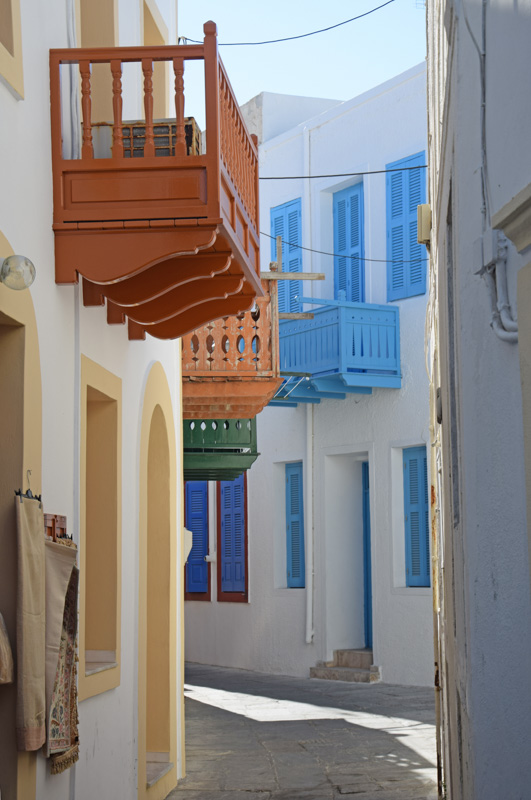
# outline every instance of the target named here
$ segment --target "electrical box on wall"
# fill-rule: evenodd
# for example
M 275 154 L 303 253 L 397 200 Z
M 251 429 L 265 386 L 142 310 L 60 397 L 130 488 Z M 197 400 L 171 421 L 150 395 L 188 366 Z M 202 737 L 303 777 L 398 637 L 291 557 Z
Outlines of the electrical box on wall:
M 430 244 L 431 238 L 431 208 L 430 204 L 422 204 L 417 206 L 417 239 L 419 244 Z

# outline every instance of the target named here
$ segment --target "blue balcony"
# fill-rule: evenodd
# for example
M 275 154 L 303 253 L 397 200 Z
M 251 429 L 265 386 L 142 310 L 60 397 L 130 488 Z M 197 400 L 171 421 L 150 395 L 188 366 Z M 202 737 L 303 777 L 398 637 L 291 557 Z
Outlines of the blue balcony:
M 371 394 L 373 388 L 401 388 L 399 310 L 397 306 L 354 303 L 341 300 L 329 301 L 312 311 L 314 319 L 281 321 L 279 334 L 280 372 L 288 377 L 270 405 L 295 405 L 299 402 L 319 402 L 324 398 L 343 399 L 348 393 Z M 301 303 L 324 302 L 301 297 Z

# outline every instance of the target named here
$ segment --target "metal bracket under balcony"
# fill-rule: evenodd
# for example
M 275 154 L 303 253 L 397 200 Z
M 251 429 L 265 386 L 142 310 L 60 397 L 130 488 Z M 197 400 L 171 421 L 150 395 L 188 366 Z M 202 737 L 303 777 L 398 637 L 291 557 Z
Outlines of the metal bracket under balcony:
M 279 346 L 281 375 L 285 375 L 285 381 L 269 405 L 293 405 L 299 402 L 317 403 L 326 398 L 344 399 L 347 394 L 371 394 L 374 388 L 401 388 L 399 314 L 398 306 L 353 303 L 340 299 L 336 301 L 318 301 L 311 298 L 300 298 L 301 303 L 326 303 L 313 310 L 314 318 L 310 320 L 284 321 L 280 323 Z
M 233 480 L 251 467 L 259 454 L 257 450 L 256 419 L 196 419 L 183 421 L 183 471 L 185 480 Z

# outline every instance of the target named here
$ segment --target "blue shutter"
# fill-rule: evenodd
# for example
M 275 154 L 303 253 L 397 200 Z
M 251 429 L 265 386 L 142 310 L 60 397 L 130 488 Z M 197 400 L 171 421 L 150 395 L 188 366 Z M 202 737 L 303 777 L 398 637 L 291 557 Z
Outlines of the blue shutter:
M 187 481 L 185 495 L 185 527 L 192 532 L 193 538 L 192 547 L 186 565 L 186 593 L 203 593 L 208 591 L 208 565 L 204 559 L 208 552 L 208 522 L 207 481 Z
M 419 168 L 388 173 L 386 179 L 387 249 L 387 271 L 388 301 L 400 299 L 426 293 L 426 247 L 417 243 L 417 206 L 425 202 L 425 171 L 419 167 L 425 163 L 425 153 L 420 153 L 387 165 L 385 169 L 417 167 Z
M 429 514 L 426 447 L 405 448 L 403 452 L 404 477 L 405 548 L 406 552 L 406 586 L 430 587 L 429 528 Z
M 286 464 L 286 526 L 287 558 L 287 587 L 292 588 L 304 588 L 305 584 L 304 522 L 303 505 L 302 463 Z
M 302 252 L 299 246 L 302 241 L 301 218 L 301 198 L 271 209 L 271 236 L 275 237 L 280 235 L 283 239 L 282 252 L 283 272 L 302 272 Z M 294 298 L 302 295 L 300 281 L 278 281 L 279 311 L 295 311 L 299 310 L 299 305 Z M 271 241 L 271 259 L 276 262 L 276 240 L 274 237 Z
M 245 494 L 244 473 L 233 481 L 220 481 L 221 544 L 221 592 L 245 593 L 245 573 L 246 565 L 245 542 Z
M 334 194 L 333 203 L 334 227 L 334 247 L 335 295 L 337 299 L 339 290 L 345 291 L 347 300 L 354 302 L 363 302 L 365 298 L 364 285 L 364 247 L 363 226 L 364 222 L 363 203 L 363 183 L 359 183 L 353 186 Z

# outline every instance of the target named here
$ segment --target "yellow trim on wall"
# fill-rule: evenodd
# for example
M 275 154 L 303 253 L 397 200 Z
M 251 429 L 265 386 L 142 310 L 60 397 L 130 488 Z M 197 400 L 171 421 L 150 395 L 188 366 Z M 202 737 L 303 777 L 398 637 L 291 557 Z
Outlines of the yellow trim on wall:
M 20 486 L 27 490 L 26 470 L 31 469 L 31 487 L 34 494 L 40 494 L 42 490 L 42 389 L 39 344 L 36 318 L 30 290 L 13 291 L 0 284 L 0 313 L 24 327 L 24 397 L 23 420 L 23 466 L 20 478 Z M 32 752 L 19 752 L 14 751 L 14 766 L 16 770 L 16 798 L 22 800 L 36 800 L 36 754 Z M 14 253 L 4 235 L 0 231 L 0 260 Z M 13 744 L 13 732 L 15 727 L 14 704 L 12 721 L 3 719 L 3 728 Z M 16 687 L 6 686 L 3 691 L 14 691 Z M 0 730 L 0 744 L 2 744 L 2 734 Z
M 80 701 L 116 687 L 120 684 L 121 604 L 121 570 L 122 558 L 121 535 L 122 525 L 121 502 L 122 422 L 122 383 L 121 379 L 84 355 L 81 355 L 81 413 L 80 436 L 80 531 L 79 554 L 80 576 L 79 609 L 79 671 L 78 684 Z M 86 674 L 87 665 L 86 650 L 87 613 L 98 613 L 98 609 L 91 608 L 88 612 L 86 603 L 87 583 L 87 524 L 87 409 L 89 399 L 94 396 L 94 392 L 103 395 L 102 402 L 106 400 L 116 403 L 116 462 L 108 464 L 115 472 L 110 478 L 116 487 L 116 503 L 111 512 L 116 515 L 116 523 L 111 532 L 115 530 L 115 545 L 114 550 L 115 560 L 115 643 L 113 665 L 93 674 Z
M 11 88 L 19 99 L 24 99 L 23 68 L 21 24 L 20 5 L 20 0 L 10 0 L 11 6 L 10 10 L 11 14 L 12 34 L 12 52 L 8 49 L 0 42 L 0 75 Z
M 156 361 L 149 372 L 145 389 L 142 414 L 140 448 L 139 519 L 138 666 L 138 800 L 163 800 L 177 784 L 177 716 L 179 705 L 183 704 L 182 687 L 177 688 L 177 612 L 179 606 L 177 600 L 177 573 L 178 553 L 182 551 L 182 525 L 177 526 L 176 512 L 177 468 L 177 458 L 175 442 L 175 428 L 171 396 L 165 371 L 160 363 Z M 169 469 L 169 597 L 169 703 L 170 707 L 168 760 L 173 766 L 163 776 L 148 788 L 146 779 L 147 725 L 147 677 L 148 605 L 147 601 L 148 573 L 147 561 L 148 555 L 148 520 L 149 448 L 152 423 L 159 418 L 162 412 L 168 441 Z M 183 623 L 181 616 L 181 632 Z

